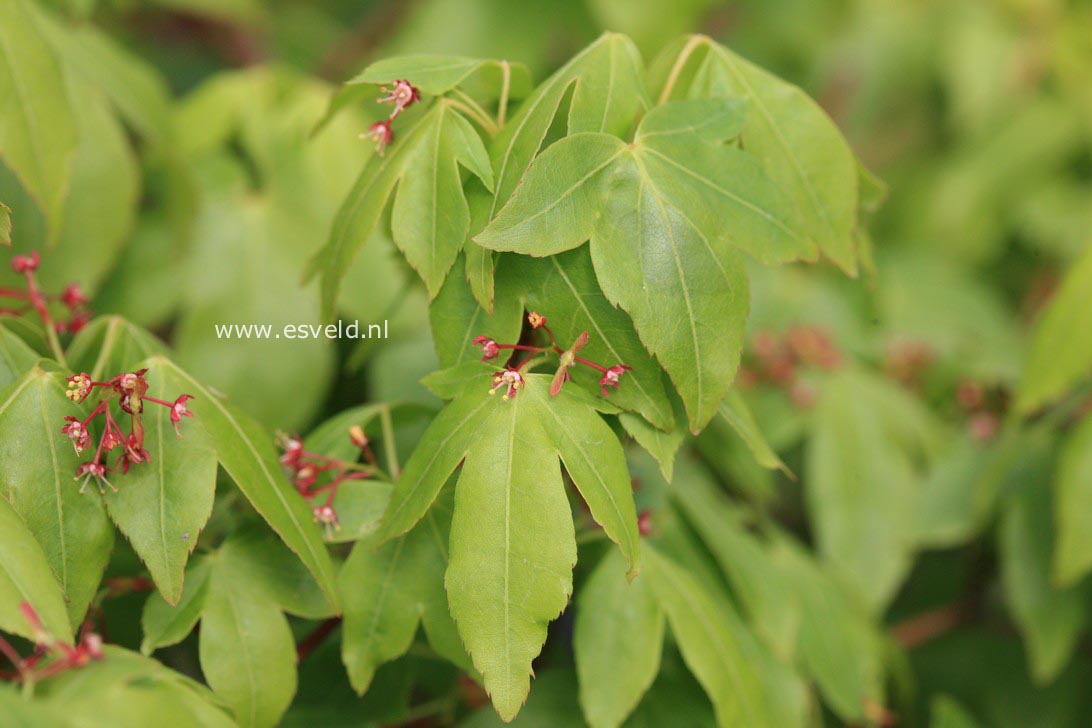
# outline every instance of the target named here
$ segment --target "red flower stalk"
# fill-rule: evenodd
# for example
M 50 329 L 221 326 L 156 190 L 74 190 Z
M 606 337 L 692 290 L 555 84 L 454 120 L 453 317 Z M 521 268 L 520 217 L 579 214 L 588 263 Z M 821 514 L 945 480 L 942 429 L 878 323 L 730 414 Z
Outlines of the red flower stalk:
M 278 445 L 283 451 L 280 461 L 287 477 L 291 480 L 300 495 L 312 505 L 312 511 L 315 522 L 322 524 L 329 538 L 341 527 L 333 503 L 339 488 L 344 482 L 367 478 L 371 474 L 361 464 L 327 456 L 306 450 L 300 437 L 281 434 L 278 438 Z M 370 449 L 369 441 L 360 425 L 352 425 L 348 431 L 349 439 L 364 455 L 370 466 L 374 467 L 375 461 Z M 326 494 L 321 502 L 316 498 L 321 494 Z M 322 477 L 327 477 L 326 481 L 320 484 Z
M 20 609 L 31 630 L 36 651 L 24 658 L 6 641 L 0 638 L 0 653 L 4 654 L 16 669 L 15 680 L 24 683 L 33 683 L 86 665 L 92 661 L 103 659 L 102 640 L 100 636 L 89 629 L 89 625 L 85 624 L 79 640 L 75 646 L 67 644 L 49 632 L 44 626 L 36 610 L 27 602 L 21 602 Z
M 532 310 L 528 315 L 527 322 L 532 331 L 544 331 L 549 338 L 549 343 L 542 346 L 519 344 L 499 344 L 491 338 L 483 335 L 475 338 L 471 344 L 482 347 L 482 362 L 496 358 L 501 350 L 529 352 L 527 356 L 515 365 L 494 374 L 489 394 L 493 394 L 502 387 L 507 390 L 502 398 L 507 401 L 516 395 L 524 382 L 521 372 L 524 366 L 538 354 L 552 352 L 558 355 L 559 363 L 550 387 L 550 396 L 556 396 L 570 378 L 569 370 L 578 363 L 601 373 L 600 385 L 603 396 L 609 395 L 607 388 L 619 388 L 621 375 L 632 368 L 624 363 L 609 368 L 579 356 L 579 352 L 587 345 L 590 337 L 587 331 L 581 333 L 568 349 L 563 349 L 557 344 L 555 336 L 546 324 L 548 318 Z
M 46 330 L 47 337 L 57 359 L 63 363 L 63 354 L 56 336 L 58 332 L 68 332 L 75 333 L 82 329 L 90 319 L 91 313 L 87 306 L 89 300 L 77 284 L 68 285 L 61 294 L 51 295 L 41 291 L 35 274 L 41 264 L 41 255 L 36 251 L 28 255 L 17 255 L 12 258 L 11 265 L 13 271 L 25 277 L 25 290 L 0 289 L 0 298 L 8 298 L 24 302 L 29 305 L 19 308 L 0 306 L 0 315 L 20 316 L 33 309 L 40 317 Z M 50 302 L 61 303 L 67 310 L 68 316 L 67 320 L 55 320 L 50 310 Z
M 145 432 L 142 419 L 145 401 L 168 407 L 177 436 L 181 438 L 179 424 L 182 417 L 192 417 L 186 403 L 194 397 L 185 393 L 171 402 L 147 395 L 146 368 L 135 372 L 122 373 L 104 382 L 95 381 L 86 373 L 79 373 L 68 377 L 67 397 L 77 404 L 86 400 L 96 388 L 102 390 L 102 398 L 85 420 L 67 415 L 61 433 L 68 437 L 77 453 L 82 453 L 91 443 L 91 423 L 101 417 L 103 421 L 101 435 L 93 458 L 79 465 L 76 474 L 76 480 L 83 480 L 80 489 L 81 494 L 94 478 L 101 494 L 108 488 L 116 493 L 117 489 L 106 476 L 113 471 L 105 465 L 105 454 L 119 447 L 123 449 L 115 464 L 115 470 L 125 476 L 133 465 L 152 461 L 144 445 Z M 121 411 L 129 416 L 131 430 L 126 434 L 111 410 L 111 404 L 115 399 Z

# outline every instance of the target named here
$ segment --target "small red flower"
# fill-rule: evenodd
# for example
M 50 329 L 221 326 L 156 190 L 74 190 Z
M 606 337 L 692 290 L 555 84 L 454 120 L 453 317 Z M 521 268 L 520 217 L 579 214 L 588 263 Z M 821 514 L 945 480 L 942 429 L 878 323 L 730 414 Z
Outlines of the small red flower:
M 327 505 L 314 506 L 313 511 L 314 521 L 323 525 L 328 535 L 332 535 L 333 531 L 341 530 L 336 512 L 332 506 Z
M 385 150 L 392 142 L 394 138 L 394 134 L 391 125 L 391 120 L 387 119 L 373 124 L 369 127 L 367 132 L 361 135 L 361 139 L 369 139 L 375 142 L 377 153 L 382 156 Z
M 170 419 L 175 429 L 178 439 L 182 438 L 179 426 L 182 417 L 192 417 L 193 413 L 188 410 L 186 402 L 194 398 L 192 395 L 184 394 L 178 397 L 171 406 Z
M 28 256 L 23 255 L 14 256 L 11 261 L 11 265 L 14 272 L 20 274 L 30 273 L 36 271 L 40 264 L 41 257 L 39 252 L 35 251 Z
M 318 478 L 318 474 L 316 468 L 309 464 L 305 464 L 298 469 L 295 474 L 295 484 L 298 490 L 302 493 L 306 492 L 309 488 L 316 484 Z
M 515 369 L 510 368 L 493 375 L 492 387 L 489 391 L 490 396 L 495 394 L 497 390 L 503 387 L 507 388 L 506 392 L 502 396 L 502 400 L 507 401 L 517 395 L 518 390 L 524 383 L 522 375 Z
M 90 443 L 90 434 L 86 428 L 84 423 L 72 416 L 65 416 L 64 419 L 68 424 L 61 428 L 61 433 L 67 435 L 72 443 L 77 454 L 81 453 Z
M 637 522 L 639 534 L 642 536 L 648 536 L 652 530 L 652 516 L 650 510 L 644 510 L 638 515 Z
M 112 491 L 117 492 L 117 490 L 106 478 L 107 473 L 112 472 L 105 465 L 97 462 L 86 462 L 79 465 L 77 469 L 75 480 L 84 479 L 78 492 L 83 493 L 92 478 L 96 480 L 100 493 L 105 493 L 104 485 L 110 488 Z
M 93 383 L 88 373 L 81 373 L 66 378 L 68 385 L 68 390 L 65 395 L 75 403 L 82 403 L 92 391 Z
M 482 348 L 483 355 L 481 361 L 483 362 L 488 361 L 497 357 L 500 351 L 499 346 L 495 340 L 485 336 L 478 336 L 473 340 L 472 344 Z
M 71 309 L 76 309 L 89 303 L 89 299 L 83 293 L 79 285 L 75 284 L 70 284 L 65 288 L 60 297 L 61 302 L 67 307 Z
M 378 103 L 391 103 L 394 107 L 391 118 L 396 116 L 414 103 L 420 100 L 419 90 L 406 80 L 396 80 L 391 87 L 382 87 L 381 90 L 385 95 L 377 100 Z
M 626 371 L 629 371 L 633 368 L 627 365 L 620 364 L 611 367 L 604 372 L 599 382 L 601 387 L 601 391 L 604 396 L 609 396 L 608 387 L 614 388 L 618 388 L 620 383 L 619 381 L 621 377 Z
M 546 317 L 539 314 L 538 312 L 533 311 L 528 314 L 528 322 L 532 329 L 538 329 L 544 327 L 547 321 Z

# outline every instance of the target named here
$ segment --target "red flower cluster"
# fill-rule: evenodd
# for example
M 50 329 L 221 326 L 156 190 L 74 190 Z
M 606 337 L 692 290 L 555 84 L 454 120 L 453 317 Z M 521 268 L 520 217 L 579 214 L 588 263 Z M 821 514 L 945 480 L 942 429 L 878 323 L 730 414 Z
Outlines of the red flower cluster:
M 0 288 L 0 299 L 6 298 L 16 302 L 8 306 L 0 306 L 0 315 L 19 316 L 33 310 L 41 317 L 45 326 L 52 331 L 76 333 L 84 327 L 91 318 L 91 312 L 88 306 L 89 300 L 77 284 L 70 284 L 59 294 L 48 294 L 41 291 L 35 274 L 41 262 L 41 256 L 37 251 L 29 255 L 17 255 L 12 258 L 11 265 L 13 271 L 24 276 L 26 283 L 26 290 Z M 50 303 L 61 304 L 67 312 L 67 320 L 55 320 L 50 311 Z
M 45 629 L 35 609 L 28 602 L 21 602 L 20 609 L 24 618 L 30 626 L 35 644 L 35 652 L 26 658 L 21 657 L 9 643 L 0 638 L 0 653 L 4 654 L 16 669 L 15 679 L 24 683 L 33 683 L 85 665 L 92 661 L 104 658 L 101 636 L 89 630 L 89 622 L 85 624 L 79 640 L 75 646 L 69 645 L 58 639 Z
M 752 386 L 760 381 L 784 388 L 797 408 L 807 408 L 814 404 L 815 394 L 811 387 L 798 379 L 798 373 L 801 367 L 811 367 L 827 370 L 837 369 L 841 364 L 841 355 L 825 332 L 815 326 L 794 326 L 783 337 L 763 331 L 755 336 L 745 364 L 740 368 L 737 380 L 743 387 Z
M 471 344 L 482 348 L 482 363 L 497 358 L 502 350 L 521 351 L 528 352 L 527 356 L 518 363 L 494 374 L 490 394 L 494 394 L 498 389 L 507 388 L 502 398 L 506 401 L 515 396 L 524 381 L 520 372 L 525 365 L 538 354 L 553 352 L 559 356 L 559 365 L 550 387 L 550 396 L 556 396 L 569 379 L 569 369 L 576 364 L 587 366 L 601 373 L 599 383 L 603 396 L 609 396 L 608 388 L 619 388 L 622 374 L 632 369 L 626 364 L 616 364 L 608 368 L 579 356 L 579 352 L 585 347 L 589 339 L 588 331 L 582 332 L 568 349 L 562 349 L 556 342 L 555 336 L 546 324 L 547 318 L 532 310 L 526 319 L 532 331 L 542 330 L 549 336 L 549 344 L 542 346 L 515 344 L 500 344 L 488 336 L 477 336 Z
M 83 403 L 97 387 L 103 389 L 103 397 L 87 418 L 82 420 L 72 416 L 66 416 L 61 432 L 69 438 L 77 454 L 81 453 L 90 446 L 92 439 L 90 424 L 101 416 L 103 420 L 103 428 L 93 459 L 78 465 L 75 480 L 83 479 L 80 489 L 81 494 L 92 479 L 96 480 L 101 494 L 105 492 L 105 486 L 116 492 L 115 488 L 106 477 L 112 471 L 105 463 L 105 453 L 121 447 L 121 453 L 115 464 L 115 469 L 126 475 L 133 464 L 150 462 L 150 456 L 144 448 L 144 431 L 142 416 L 145 401 L 170 408 L 169 416 L 177 435 L 181 440 L 180 422 L 183 417 L 193 417 L 186 404 L 193 396 L 184 393 L 172 402 L 147 395 L 148 384 L 145 378 L 146 369 L 120 374 L 104 382 L 93 381 L 86 372 L 67 377 L 68 387 L 67 396 L 75 403 Z M 116 396 L 119 409 L 130 417 L 130 431 L 126 434 L 112 412 L 111 405 Z
M 369 126 L 368 131 L 360 135 L 361 139 L 369 139 L 375 142 L 377 153 L 382 156 L 386 147 L 393 141 L 394 137 L 392 126 L 393 122 L 403 111 L 414 103 L 420 100 L 419 90 L 405 80 L 397 80 L 389 87 L 383 87 L 382 90 L 385 95 L 378 99 L 377 103 L 387 103 L 392 104 L 393 108 L 388 118 Z
M 313 519 L 324 526 L 328 535 L 340 528 L 337 514 L 332 504 L 341 483 L 351 480 L 360 480 L 369 477 L 369 472 L 356 463 L 326 456 L 305 450 L 301 437 L 283 435 L 279 436 L 278 445 L 283 451 L 280 461 L 287 475 L 301 496 L 312 504 Z M 348 432 L 351 442 L 359 449 L 370 466 L 374 467 L 375 459 L 370 447 L 370 442 L 360 425 L 353 425 Z M 317 495 L 326 493 L 325 499 L 320 503 L 315 500 Z M 325 474 L 329 476 L 323 484 L 319 485 L 320 476 Z

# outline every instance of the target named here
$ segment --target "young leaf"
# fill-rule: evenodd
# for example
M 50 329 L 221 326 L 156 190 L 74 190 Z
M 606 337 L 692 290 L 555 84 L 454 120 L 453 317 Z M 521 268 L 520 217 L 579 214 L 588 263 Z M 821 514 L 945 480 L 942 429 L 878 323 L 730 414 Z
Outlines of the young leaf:
M 272 437 L 250 418 L 203 387 L 188 374 L 167 359 L 154 359 L 156 363 L 201 402 L 203 426 L 211 438 L 221 464 L 256 509 L 284 541 L 299 557 L 314 576 L 330 604 L 336 609 L 338 604 L 334 568 L 308 506 L 285 479 L 272 445 Z
M 581 248 L 541 260 L 525 256 L 505 256 L 502 279 L 512 278 L 511 286 L 520 286 L 525 294 L 527 307 L 548 316 L 550 328 L 561 341 L 573 341 L 583 331 L 590 332 L 589 342 L 583 351 L 584 357 L 610 365 L 621 363 L 633 367 L 625 376 L 626 384 L 610 394 L 612 403 L 640 414 L 660 430 L 671 430 L 674 425 L 674 416 L 662 382 L 661 370 L 642 345 L 630 319 L 608 302 L 599 287 L 588 250 Z M 594 392 L 599 392 L 598 375 L 570 369 L 574 382 Z
M 87 608 L 97 589 L 113 545 L 114 531 L 107 516 L 100 496 L 92 486 L 80 494 L 80 483 L 73 480 L 80 459 L 60 431 L 66 415 L 80 415 L 83 411 L 66 398 L 63 377 L 38 365 L 21 379 L 0 393 L 0 461 L 5 465 L 0 471 L 0 491 L 27 525 L 42 548 L 51 569 L 65 593 L 70 621 L 74 624 L 81 624 Z
M 648 578 L 688 666 L 714 704 L 718 725 L 725 727 L 777 727 L 803 724 L 803 686 L 787 674 L 787 670 L 766 654 L 761 665 L 755 658 L 762 654 L 761 647 L 747 632 L 729 605 L 705 589 L 695 577 L 653 549 L 646 549 Z
M 572 591 L 572 569 L 577 557 L 572 518 L 558 463 L 541 428 L 529 396 L 531 388 L 548 386 L 540 376 L 510 401 L 502 404 L 477 428 L 458 482 L 452 523 L 450 561 L 445 581 L 453 618 L 498 713 L 506 721 L 516 716 L 530 689 L 531 661 L 538 655 L 545 640 L 547 625 L 564 610 Z
M 828 115 L 800 89 L 759 68 L 722 46 L 713 43 L 688 92 L 691 97 L 729 97 L 743 99 L 748 105 L 748 119 L 741 136 L 743 148 L 758 158 L 770 179 L 792 196 L 805 233 L 819 250 L 849 274 L 856 275 L 857 265 L 853 235 L 857 220 L 858 178 L 856 160 L 844 138 Z
M 1054 488 L 1056 501 L 1054 525 L 1057 535 L 1052 571 L 1059 585 L 1066 586 L 1073 585 L 1092 568 L 1092 415 L 1086 415 L 1077 427 L 1066 437 L 1060 455 L 1054 482 Z
M 168 604 L 159 592 L 152 593 L 144 604 L 141 620 L 143 635 L 140 650 L 142 654 L 150 655 L 154 650 L 179 643 L 189 635 L 199 620 L 203 609 L 209 581 L 210 565 L 205 558 L 194 558 L 188 566 L 181 596 L 175 605 Z
M 355 545 L 341 572 L 339 579 L 344 607 L 344 621 L 342 631 L 342 656 L 353 688 L 361 695 L 367 691 L 379 666 L 402 655 L 409 649 L 421 620 L 435 649 L 462 665 L 469 663 L 447 610 L 447 597 L 443 584 L 446 567 L 450 518 L 450 498 L 443 498 L 410 533 L 380 546 L 375 538 L 363 538 Z M 458 650 L 452 655 L 451 646 Z
M 498 62 L 460 56 L 450 56 L 421 54 L 400 56 L 381 60 L 371 64 L 348 82 L 349 86 L 364 84 L 386 84 L 403 79 L 407 80 L 424 93 L 435 95 L 443 94 L 457 86 L 484 65 Z
M 199 649 L 202 671 L 210 686 L 231 708 L 239 725 L 249 727 L 274 726 L 290 703 L 296 690 L 296 648 L 288 623 L 278 605 L 264 598 L 263 590 L 255 588 L 236 573 L 224 574 L 214 563 L 202 612 Z
M 71 172 L 71 163 L 77 140 L 76 124 L 68 97 L 60 63 L 42 32 L 38 10 L 27 0 L 13 0 L 0 5 L 0 98 L 12 100 L 12 104 L 0 118 L 0 156 L 16 173 L 27 190 L 41 207 L 48 224 L 51 238 L 57 235 Z
M 537 154 L 569 89 L 573 87 L 566 126 L 569 135 L 589 131 L 623 135 L 630 129 L 637 114 L 648 106 L 640 53 L 627 37 L 613 33 L 605 33 L 542 83 L 523 103 L 518 111 L 494 139 L 489 150 L 496 174 L 495 190 L 484 221 L 492 219 L 510 198 Z M 468 275 L 475 291 L 488 291 L 492 254 L 488 249 L 472 257 L 480 265 Z M 477 226 L 470 232 L 477 233 L 481 228 Z
M 46 630 L 64 640 L 71 639 L 72 632 L 62 592 L 39 545 L 21 518 L 4 499 L 0 498 L 0 555 L 0 630 L 33 639 L 33 632 L 20 608 L 21 603 L 29 603 L 36 611 Z
M 606 134 L 574 134 L 550 146 L 535 162 L 517 193 L 475 240 L 486 247 L 540 256 L 551 255 L 577 246 L 590 237 L 593 264 L 605 297 L 628 312 L 646 348 L 658 358 L 683 398 L 692 431 L 699 431 L 715 414 L 735 375 L 749 300 L 747 279 L 738 250 L 791 249 L 796 243 L 790 204 L 765 176 L 753 157 L 722 143 L 739 129 L 740 105 L 727 99 L 670 103 L 652 110 L 642 121 L 632 146 Z
M 999 535 L 1002 583 L 1009 607 L 1025 639 L 1032 676 L 1041 685 L 1053 680 L 1071 659 L 1087 620 L 1084 599 L 1084 591 L 1077 585 L 1057 589 L 1050 581 L 1051 545 L 1051 493 L 1047 488 L 1032 486 L 1024 488 L 1013 496 L 1002 514 Z M 1029 476 L 1046 473 L 1045 461 L 1028 471 Z M 1029 477 L 1028 483 L 1035 483 L 1039 478 Z
M 581 704 L 591 728 L 616 728 L 632 712 L 659 672 L 666 617 L 653 596 L 647 577 L 639 577 L 631 582 L 625 578 L 621 555 L 612 550 L 599 563 L 577 597 L 577 609 L 573 642 Z
M 196 545 L 198 537 L 211 513 L 215 491 L 217 463 L 216 453 L 201 419 L 207 404 L 197 401 L 190 408 L 195 417 L 183 423 L 184 435 L 177 438 L 166 407 L 147 406 L 144 413 L 145 445 L 152 458 L 146 467 L 133 468 L 128 474 L 115 476 L 114 484 L 119 490 L 104 497 L 108 512 L 148 568 L 158 588 L 168 603 L 177 604 L 182 595 L 186 562 Z M 148 363 L 149 395 L 169 401 L 183 392 L 184 383 L 170 371 L 156 365 L 158 359 Z
M 323 312 L 328 319 L 333 315 L 341 280 L 360 248 L 371 233 L 396 186 L 398 190 L 392 213 L 392 233 L 395 242 L 424 280 L 431 295 L 435 296 L 466 240 L 470 222 L 469 208 L 463 191 L 458 165 L 467 168 L 489 188 L 494 183 L 487 153 L 477 133 L 462 116 L 441 99 L 405 136 L 395 142 L 389 154 L 371 158 L 336 216 L 329 240 L 313 262 L 313 269 L 321 272 Z
M 1021 378 L 1016 405 L 1017 411 L 1026 414 L 1055 400 L 1080 381 L 1087 378 L 1092 365 L 1092 338 L 1085 334 L 1092 329 L 1092 307 L 1089 303 L 1089 293 L 1092 289 L 1092 247 L 1067 274 L 1036 328 Z

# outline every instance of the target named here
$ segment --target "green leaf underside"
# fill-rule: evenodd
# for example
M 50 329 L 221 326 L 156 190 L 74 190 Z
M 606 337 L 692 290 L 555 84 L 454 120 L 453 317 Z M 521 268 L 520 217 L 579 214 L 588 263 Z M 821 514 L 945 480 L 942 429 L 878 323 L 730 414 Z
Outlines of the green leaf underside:
M 380 60 L 370 65 L 349 81 L 346 85 L 371 84 L 388 84 L 398 80 L 408 80 L 422 92 L 434 95 L 442 94 L 456 87 L 469 76 L 484 65 L 497 62 L 461 56 L 452 56 L 421 54 L 402 56 Z
M 741 136 L 742 147 L 758 158 L 769 177 L 793 199 L 800 219 L 802 230 L 819 250 L 849 274 L 856 275 L 857 265 L 853 233 L 856 225 L 858 196 L 858 176 L 856 160 L 846 141 L 828 115 L 803 91 L 757 67 L 720 45 L 711 44 L 709 52 L 696 74 L 689 92 L 690 97 L 730 97 L 743 99 L 748 105 L 748 119 Z
M 20 603 L 29 603 L 36 611 L 46 630 L 66 641 L 70 639 L 72 632 L 62 592 L 34 535 L 5 499 L 0 498 L 0 531 L 3 535 L 0 545 L 0 630 L 30 638 L 35 635 L 20 609 Z
M 43 209 L 52 239 L 57 235 L 71 171 L 71 163 L 77 141 L 76 123 L 70 106 L 60 63 L 40 27 L 36 9 L 25 0 L 13 0 L 0 5 L 0 98 L 9 101 L 5 113 L 0 116 L 0 156 L 16 173 L 27 190 Z
M 418 626 L 422 622 L 433 648 L 458 664 L 470 666 L 448 611 L 444 580 L 446 566 L 451 512 L 451 498 L 443 497 L 410 533 L 381 545 L 374 537 L 362 538 L 354 547 L 339 576 L 344 608 L 344 620 L 342 630 L 342 658 L 354 689 L 361 695 L 367 691 L 379 666 L 404 654 L 411 645 Z
M 96 486 L 91 483 L 83 494 L 79 493 L 80 483 L 73 480 L 80 458 L 60 431 L 65 415 L 82 416 L 83 410 L 67 399 L 62 375 L 44 370 L 38 366 L 0 393 L 0 461 L 5 465 L 0 471 L 0 493 L 25 522 L 42 548 L 51 569 L 65 593 L 70 622 L 79 625 L 97 588 L 113 545 L 114 533 Z
M 471 171 L 490 189 L 493 184 L 492 170 L 483 142 L 465 118 L 441 99 L 417 124 L 394 143 L 385 156 L 372 156 L 335 217 L 329 240 L 312 263 L 321 272 L 323 315 L 332 318 L 341 281 L 360 248 L 371 234 L 391 196 L 395 196 L 391 224 L 393 240 L 425 282 L 432 296 L 436 294 L 467 238 L 470 215 L 459 172 L 459 164 Z
M 803 685 L 782 665 L 769 656 L 746 630 L 742 622 L 727 603 L 706 590 L 694 576 L 654 550 L 647 549 L 647 575 L 688 667 L 702 685 L 714 706 L 719 726 L 730 728 L 780 727 L 803 724 L 804 698 Z
M 1067 586 L 1075 584 L 1092 568 L 1092 415 L 1086 415 L 1077 427 L 1066 437 L 1060 454 L 1054 482 L 1055 494 L 1055 525 L 1057 537 L 1053 562 L 1053 571 L 1059 584 Z
M 237 575 L 221 573 L 214 563 L 203 605 L 199 645 L 199 655 L 203 674 L 211 687 L 231 708 L 240 726 L 275 726 L 295 695 L 297 681 L 295 643 L 287 621 L 277 604 L 267 599 L 263 591 L 254 589 Z
M 152 458 L 149 463 L 133 467 L 128 474 L 115 476 L 114 484 L 119 490 L 105 497 L 108 512 L 144 562 L 166 601 L 174 605 L 181 598 L 186 563 L 212 510 L 216 481 L 217 456 L 201 419 L 208 405 L 197 401 L 190 406 L 194 416 L 181 421 L 182 439 L 178 439 L 169 418 L 169 409 L 155 404 L 146 404 L 143 419 L 145 430 L 145 447 Z M 185 382 L 152 360 L 148 365 L 149 395 L 168 401 L 183 393 Z
M 1052 507 L 1050 490 L 1040 487 L 1029 487 L 1014 496 L 1001 516 L 999 539 L 1002 584 L 1008 605 L 1025 640 L 1032 676 L 1039 683 L 1046 684 L 1055 678 L 1072 657 L 1087 620 L 1083 592 L 1078 586 L 1056 588 L 1052 583 L 1050 568 L 1052 552 Z
M 201 407 L 203 426 L 212 440 L 221 464 L 254 507 L 303 562 L 314 576 L 332 606 L 338 606 L 334 568 L 308 506 L 285 479 L 272 444 L 272 437 L 246 415 L 214 395 L 176 365 L 165 359 L 156 359 L 187 391 L 195 396 L 194 404 Z
M 828 379 L 823 385 L 815 413 L 815 426 L 807 449 L 805 463 L 808 508 L 816 531 L 819 552 L 856 587 L 871 607 L 878 608 L 888 601 L 909 567 L 914 545 L 913 515 L 917 500 L 917 475 L 908 453 L 899 446 L 894 424 L 886 420 L 880 408 L 891 386 L 858 372 L 843 372 Z
M 1089 302 L 1092 285 L 1092 247 L 1068 272 L 1036 327 L 1022 375 L 1015 409 L 1026 414 L 1061 397 L 1065 392 L 1083 380 L 1087 381 L 1092 370 L 1092 337 L 1087 334 L 1092 330 L 1092 306 Z
M 141 652 L 148 656 L 156 649 L 177 644 L 190 634 L 200 618 L 207 592 L 210 564 L 204 558 L 194 558 L 188 565 L 181 597 L 175 605 L 168 604 L 159 592 L 150 595 L 144 605 L 141 620 L 143 636 L 141 646 Z
M 580 701 L 591 728 L 615 728 L 632 712 L 659 673 L 665 626 L 665 617 L 653 594 L 647 577 L 639 577 L 631 582 L 626 579 L 621 554 L 612 550 L 601 560 L 578 595 L 575 628 L 573 643 L 579 684 Z
M 653 109 L 644 119 L 631 146 L 607 134 L 575 134 L 552 145 L 536 159 L 516 194 L 475 240 L 486 247 L 538 256 L 554 255 L 591 240 L 591 259 L 606 299 L 628 312 L 644 345 L 659 360 L 683 398 L 692 430 L 700 430 L 713 416 L 731 384 L 738 362 L 749 299 L 746 276 L 738 250 L 748 250 L 763 259 L 784 260 L 804 256 L 790 201 L 771 183 L 753 157 L 722 142 L 738 132 L 742 112 L 738 102 L 723 99 L 676 102 Z
M 777 469 L 792 477 L 792 473 L 765 439 L 742 395 L 736 390 L 731 390 L 719 407 L 719 414 L 743 441 L 759 465 L 768 469 Z

